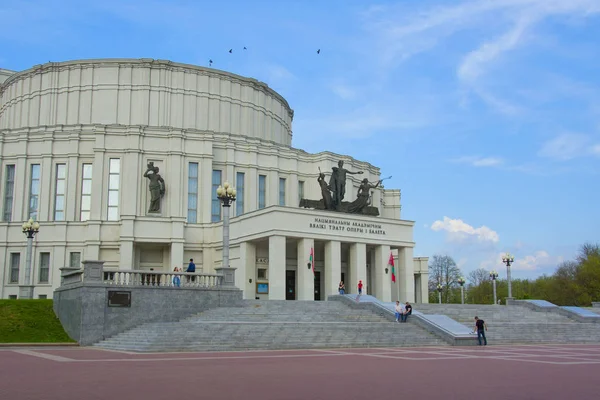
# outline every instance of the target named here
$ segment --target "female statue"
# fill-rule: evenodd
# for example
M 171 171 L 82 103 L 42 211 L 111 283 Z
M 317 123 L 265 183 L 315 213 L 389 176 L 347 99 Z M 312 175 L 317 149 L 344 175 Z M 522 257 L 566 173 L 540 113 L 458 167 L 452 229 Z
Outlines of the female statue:
M 149 162 L 144 176 L 150 180 L 149 189 L 151 195 L 151 199 L 150 204 L 148 211 L 150 213 L 156 213 L 160 212 L 161 206 L 161 198 L 165 192 L 165 183 L 163 179 L 159 173 L 159 168 L 154 166 L 153 162 Z
M 368 179 L 364 178 L 360 184 L 356 200 L 349 204 L 348 209 L 348 213 L 362 213 L 365 208 L 370 204 L 370 190 L 376 188 L 380 185 L 382 181 L 380 180 L 374 185 L 368 182 Z

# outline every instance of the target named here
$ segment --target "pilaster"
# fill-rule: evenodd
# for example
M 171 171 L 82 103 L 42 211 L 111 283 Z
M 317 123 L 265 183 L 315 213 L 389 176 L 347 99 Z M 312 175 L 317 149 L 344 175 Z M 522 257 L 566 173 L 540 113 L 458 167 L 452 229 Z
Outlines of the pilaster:
M 249 299 L 254 300 L 256 296 L 256 246 L 250 242 L 244 242 L 240 244 L 240 249 L 239 254 L 240 254 L 236 277 L 236 286 L 243 290 L 244 299 Z

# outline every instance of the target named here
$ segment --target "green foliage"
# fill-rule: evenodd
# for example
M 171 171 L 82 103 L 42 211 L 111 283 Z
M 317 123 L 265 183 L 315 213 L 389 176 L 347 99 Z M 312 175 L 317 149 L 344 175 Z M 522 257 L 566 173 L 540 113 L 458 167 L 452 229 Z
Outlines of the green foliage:
M 60 322 L 53 312 L 53 300 L 0 300 L 0 343 L 61 343 L 74 342 L 65 332 Z
M 590 306 L 593 301 L 600 301 L 600 245 L 584 244 L 575 260 L 562 263 L 552 276 L 542 276 L 534 280 L 528 280 L 512 279 L 512 294 L 515 299 L 533 299 L 546 300 L 557 305 Z M 493 304 L 492 282 L 479 279 L 477 284 L 471 284 L 468 288 L 468 303 L 481 304 Z M 508 289 L 507 280 L 497 279 L 497 298 L 502 299 L 508 296 Z M 484 276 L 479 271 L 478 276 Z

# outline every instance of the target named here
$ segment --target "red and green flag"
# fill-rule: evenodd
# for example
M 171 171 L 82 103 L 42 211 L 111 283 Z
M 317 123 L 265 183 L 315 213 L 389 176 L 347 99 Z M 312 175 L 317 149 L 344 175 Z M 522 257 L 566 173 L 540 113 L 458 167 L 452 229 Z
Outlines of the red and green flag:
M 392 282 L 396 282 L 395 269 L 393 254 L 394 253 L 390 253 L 390 256 L 388 264 L 391 265 L 391 276 Z
M 313 248 L 310 249 L 309 262 L 310 262 L 313 274 L 313 275 L 315 274 L 314 263 L 314 252 Z

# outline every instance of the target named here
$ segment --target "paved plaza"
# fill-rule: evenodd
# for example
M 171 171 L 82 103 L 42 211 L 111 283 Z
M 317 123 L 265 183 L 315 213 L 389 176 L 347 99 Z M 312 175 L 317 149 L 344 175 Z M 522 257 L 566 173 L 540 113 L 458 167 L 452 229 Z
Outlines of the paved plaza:
M 414 398 L 431 399 L 559 399 L 570 398 L 591 399 L 597 397 L 597 384 L 593 378 L 600 373 L 600 345 L 539 345 L 493 346 L 484 347 L 461 347 L 386 348 L 200 353 L 135 353 L 86 348 L 6 348 L 0 350 L 0 391 L 5 399 L 97 399 L 116 398 L 137 399 L 169 399 L 173 398 L 234 399 L 380 399 Z

